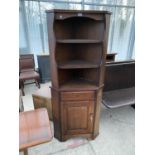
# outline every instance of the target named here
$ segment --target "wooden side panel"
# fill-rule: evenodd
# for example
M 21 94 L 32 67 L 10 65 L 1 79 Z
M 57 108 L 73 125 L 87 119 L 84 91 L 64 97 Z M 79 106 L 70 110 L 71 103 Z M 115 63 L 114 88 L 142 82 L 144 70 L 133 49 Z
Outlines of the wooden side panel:
M 53 30 L 54 22 L 54 13 L 48 13 L 47 15 L 47 19 L 48 35 L 49 50 L 50 52 L 50 60 L 51 76 L 52 86 L 56 88 L 58 88 L 59 83 L 58 82 L 58 77 L 57 64 L 55 58 L 55 52 L 56 44 L 55 35 Z
M 105 21 L 104 32 L 105 32 L 104 35 L 104 41 L 102 45 L 103 45 L 102 54 L 102 61 L 100 69 L 100 73 L 99 74 L 100 76 L 99 81 L 99 85 L 102 85 L 104 83 L 105 69 L 106 60 L 107 48 L 109 35 L 109 31 L 110 19 L 110 14 L 105 14 L 104 19 L 105 17 L 104 23 Z
M 52 112 L 53 116 L 54 128 L 54 136 L 59 139 L 61 139 L 61 122 L 60 107 L 61 109 L 60 105 L 59 96 L 59 92 L 53 89 L 51 89 L 52 93 Z
M 101 104 L 102 98 L 102 89 L 99 89 L 96 93 L 96 101 L 94 111 L 95 109 L 94 114 L 94 126 L 92 138 L 94 139 L 99 133 L 99 127 L 100 113 Z

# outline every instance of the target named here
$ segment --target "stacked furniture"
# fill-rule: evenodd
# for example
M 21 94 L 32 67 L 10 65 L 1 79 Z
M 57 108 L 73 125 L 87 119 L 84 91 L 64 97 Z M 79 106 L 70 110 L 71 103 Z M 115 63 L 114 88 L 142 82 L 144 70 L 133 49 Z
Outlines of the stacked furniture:
M 47 10 L 48 35 L 49 39 L 50 59 L 51 68 L 52 88 L 52 104 L 54 127 L 54 136 L 61 141 L 63 141 L 69 138 L 77 136 L 82 136 L 87 138 L 94 139 L 99 133 L 99 128 L 100 106 L 102 98 L 102 89 L 104 85 L 104 79 L 103 81 L 104 71 L 104 66 L 106 59 L 107 45 L 109 28 L 110 18 L 110 12 L 106 11 L 94 11 L 52 10 Z
M 112 62 L 106 63 L 105 80 L 105 84 L 103 96 L 103 103 L 106 107 L 111 108 L 115 108 L 127 105 L 131 105 L 135 104 L 135 61 L 133 60 L 129 61 Z
M 47 83 L 43 85 L 42 88 L 39 89 L 32 94 L 32 95 L 34 106 L 35 109 L 42 108 L 43 108 L 43 107 L 47 109 L 50 120 L 52 121 L 52 108 L 51 97 L 51 93 L 50 88 L 51 84 L 49 83 Z
M 50 71 L 49 56 L 49 54 L 39 54 L 41 55 L 37 55 L 38 67 L 39 72 L 40 76 L 40 80 L 43 84 L 44 83 L 51 80 Z
M 106 58 L 106 62 L 116 61 L 115 60 L 115 55 L 116 57 L 117 53 L 107 53 Z
M 28 54 L 24 55 L 20 55 L 19 62 L 19 84 L 23 95 L 25 95 L 24 90 L 24 82 L 27 80 L 35 80 L 35 82 L 39 89 L 40 87 L 40 82 L 39 84 L 40 77 L 38 73 L 38 72 L 35 71 L 34 55 L 32 54 Z

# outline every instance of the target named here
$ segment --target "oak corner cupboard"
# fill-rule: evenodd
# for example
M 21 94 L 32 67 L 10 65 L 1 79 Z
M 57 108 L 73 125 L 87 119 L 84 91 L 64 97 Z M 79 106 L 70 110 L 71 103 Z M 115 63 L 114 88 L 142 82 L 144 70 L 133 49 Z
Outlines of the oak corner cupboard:
M 99 11 L 67 10 L 46 10 L 47 15 L 48 35 L 50 55 L 51 74 L 52 86 L 51 90 L 52 92 L 52 109 L 54 125 L 54 136 L 61 141 L 64 141 L 72 137 L 80 136 L 85 137 L 89 139 L 94 139 L 99 133 L 99 127 L 100 107 L 102 96 L 102 89 L 104 85 L 104 65 L 106 61 L 106 57 L 108 37 L 110 18 L 111 13 L 107 11 Z

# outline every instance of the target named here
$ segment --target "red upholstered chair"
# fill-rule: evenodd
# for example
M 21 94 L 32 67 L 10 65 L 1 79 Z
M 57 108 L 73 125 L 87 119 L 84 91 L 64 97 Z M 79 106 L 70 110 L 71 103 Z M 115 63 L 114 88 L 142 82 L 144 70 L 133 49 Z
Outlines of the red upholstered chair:
M 24 151 L 24 155 L 28 155 L 28 148 L 33 146 L 37 145 L 51 141 L 51 140 L 53 136 L 52 132 L 48 115 L 47 110 L 46 108 L 41 108 L 39 109 L 30 111 L 22 112 L 19 113 L 19 151 Z
M 40 82 L 39 84 L 40 78 L 39 73 L 35 71 L 34 55 L 32 54 L 29 54 L 25 55 L 20 55 L 19 62 L 19 70 L 20 68 L 19 75 L 19 81 L 20 87 L 22 91 L 22 94 L 25 95 L 24 90 L 24 82 L 27 80 L 35 80 L 35 82 L 39 89 L 40 87 Z

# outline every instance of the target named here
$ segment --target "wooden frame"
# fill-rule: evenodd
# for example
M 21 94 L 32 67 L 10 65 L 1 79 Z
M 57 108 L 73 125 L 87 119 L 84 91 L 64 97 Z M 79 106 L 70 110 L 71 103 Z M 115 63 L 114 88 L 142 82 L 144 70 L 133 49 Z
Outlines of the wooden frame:
M 51 67 L 52 89 L 52 104 L 54 127 L 54 136 L 61 141 L 63 141 L 69 138 L 77 136 L 82 136 L 88 138 L 94 139 L 98 135 L 99 131 L 99 125 L 100 105 L 102 97 L 102 89 L 101 89 L 104 85 L 104 80 L 103 76 L 104 72 L 104 65 L 106 61 L 106 57 L 108 37 L 110 18 L 111 13 L 106 11 L 101 11 L 57 10 L 48 10 L 47 13 L 48 37 L 49 37 L 50 61 Z M 88 94 L 84 98 L 83 94 Z M 63 94 L 67 93 L 66 98 Z M 93 99 L 91 98 L 91 94 L 93 94 Z

